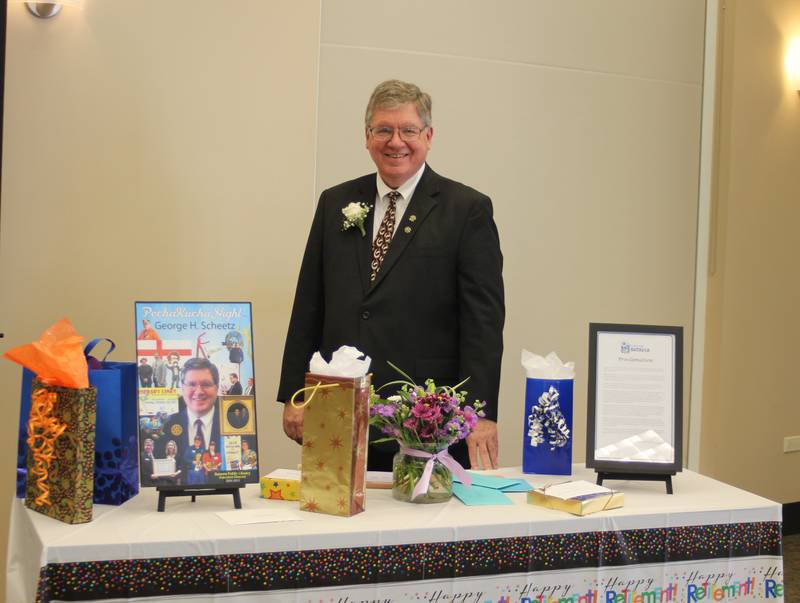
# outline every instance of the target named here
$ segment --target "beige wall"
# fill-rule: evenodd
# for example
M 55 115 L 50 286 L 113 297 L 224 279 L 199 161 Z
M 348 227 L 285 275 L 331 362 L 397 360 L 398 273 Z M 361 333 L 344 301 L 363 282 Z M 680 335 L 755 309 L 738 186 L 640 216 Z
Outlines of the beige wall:
M 688 393 L 690 372 L 703 54 L 704 7 L 702 2 L 620 1 L 595 4 L 578 1 L 549 2 L 461 0 L 395 3 L 384 0 L 332 0 L 323 2 L 320 84 L 317 190 L 373 170 L 363 144 L 363 108 L 373 85 L 391 76 L 414 81 L 433 95 L 434 140 L 428 162 L 440 173 L 472 185 L 492 197 L 504 255 L 507 315 L 500 409 L 501 465 L 521 464 L 524 380 L 519 358 L 522 347 L 543 354 L 555 349 L 564 360 L 576 360 L 574 454 L 577 461 L 585 459 L 585 421 L 589 322 L 683 325 L 686 345 L 684 391 Z M 419 16 L 400 36 L 386 35 L 385 28 L 364 25 L 406 23 L 408 13 Z
M 281 1 L 139 0 L 133 2 L 86 2 L 84 11 L 66 9 L 52 21 L 34 20 L 21 4 L 9 4 L 0 258 L 0 330 L 6 332 L 0 350 L 33 340 L 47 325 L 66 314 L 86 337 L 108 336 L 119 342 L 118 359 L 133 359 L 133 301 L 139 299 L 253 300 L 257 378 L 264 396 L 258 415 L 260 445 L 267 468 L 289 464 L 297 448 L 281 434 L 277 404 L 269 403 L 277 376 L 296 275 L 314 201 L 314 158 L 320 2 Z M 4 542 L 14 473 L 19 370 L 8 361 L 0 361 L 0 394 L 7 412 L 0 426 L 0 442 L 5 442 L 0 462 L 0 541 Z M 5 547 L 0 547 L 0 567 L 5 567 Z
M 612 0 L 598 8 L 577 0 L 404 2 L 353 0 L 278 1 L 150 0 L 86 1 L 83 12 L 68 9 L 51 21 L 35 21 L 18 3 L 9 7 L 0 257 L 0 329 L 6 333 L 0 350 L 29 341 L 60 316 L 68 315 L 86 336 L 111 336 L 120 344 L 119 359 L 132 359 L 134 299 L 252 299 L 259 388 L 259 433 L 264 469 L 296 463 L 298 450 L 281 434 L 277 405 L 271 404 L 297 271 L 316 195 L 325 187 L 372 169 L 362 141 L 362 110 L 370 90 L 379 80 L 395 76 L 416 81 L 434 95 L 434 168 L 492 195 L 504 250 L 508 316 L 501 398 L 502 464 L 519 464 L 522 434 L 520 349 L 553 350 L 577 362 L 575 457 L 583 460 L 588 322 L 609 321 L 684 325 L 690 342 L 692 306 L 704 9 L 696 0 Z M 0 537 L 4 536 L 13 475 L 16 414 L 11 410 L 0 431 L 7 453 L 1 456 Z M 17 408 L 19 371 L 0 361 L 0 391 L 8 409 Z
M 800 435 L 800 410 L 794 378 L 800 358 L 797 342 L 800 338 L 800 325 L 795 318 L 800 297 L 797 263 L 800 250 L 797 227 L 800 222 L 800 134 L 800 95 L 789 88 L 783 66 L 785 51 L 791 39 L 800 37 L 800 4 L 793 0 L 758 1 L 726 0 L 727 8 L 720 13 L 720 55 L 717 170 L 708 296 L 700 469 L 705 473 L 784 503 L 800 501 L 800 452 L 783 454 L 783 437 Z

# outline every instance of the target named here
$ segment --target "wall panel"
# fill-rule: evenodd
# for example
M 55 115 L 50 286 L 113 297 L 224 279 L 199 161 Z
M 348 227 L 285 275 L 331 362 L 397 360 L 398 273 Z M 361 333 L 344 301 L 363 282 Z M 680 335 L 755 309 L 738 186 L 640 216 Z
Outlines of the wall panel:
M 501 392 L 501 464 L 521 463 L 523 378 L 518 356 L 523 347 L 542 353 L 552 350 L 577 363 L 575 442 L 575 460 L 584 459 L 588 323 L 592 321 L 683 325 L 687 342 L 691 342 L 696 226 L 704 11 L 701 3 L 611 2 L 600 7 L 578 2 L 411 2 L 399 7 L 389 2 L 329 0 L 323 3 L 317 167 L 317 190 L 374 170 L 364 147 L 363 114 L 368 95 L 378 82 L 393 77 L 416 82 L 433 96 L 434 139 L 428 163 L 439 172 L 475 187 L 492 196 L 505 259 L 507 318 Z M 687 395 L 692 352 L 687 348 L 685 368 Z
M 262 466 L 294 466 L 298 447 L 283 436 L 274 396 L 290 306 L 314 194 L 313 183 L 320 6 L 318 1 L 290 1 L 138 0 L 86 2 L 82 11 L 67 7 L 56 18 L 45 21 L 33 18 L 21 3 L 9 5 L 0 253 L 0 330 L 5 332 L 0 351 L 30 341 L 60 316 L 69 316 L 84 336 L 111 336 L 118 344 L 117 359 L 133 359 L 133 300 L 141 299 L 253 300 Z M 0 426 L 0 439 L 4 444 L 0 471 L 5 495 L 0 500 L 0 537 L 5 538 L 15 463 L 19 368 L 0 360 L 0 391 L 6 411 Z M 0 567 L 5 567 L 5 547 L 0 547 Z

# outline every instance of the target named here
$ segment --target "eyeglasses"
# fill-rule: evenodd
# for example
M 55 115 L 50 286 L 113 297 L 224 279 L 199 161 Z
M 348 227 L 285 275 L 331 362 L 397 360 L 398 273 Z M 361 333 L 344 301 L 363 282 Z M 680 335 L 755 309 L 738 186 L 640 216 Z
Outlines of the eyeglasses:
M 417 140 L 421 134 L 428 126 L 420 128 L 415 126 L 404 126 L 396 129 L 401 140 L 405 142 L 411 142 Z M 395 128 L 386 126 L 378 126 L 376 127 L 369 127 L 368 131 L 375 140 L 383 142 L 391 140 L 394 136 Z
M 184 381 L 182 386 L 194 389 L 200 388 L 201 389 L 209 389 L 216 388 L 216 384 L 212 381 Z

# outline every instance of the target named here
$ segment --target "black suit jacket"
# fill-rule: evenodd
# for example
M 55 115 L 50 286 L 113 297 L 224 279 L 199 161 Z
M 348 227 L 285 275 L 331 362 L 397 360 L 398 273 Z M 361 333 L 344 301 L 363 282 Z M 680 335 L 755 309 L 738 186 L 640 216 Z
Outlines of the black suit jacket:
M 478 191 L 440 176 L 427 165 L 400 223 L 396 225 L 394 237 L 374 284 L 369 282 L 374 204 L 377 192 L 375 173 L 344 183 L 323 192 L 318 203 L 301 268 L 285 347 L 278 399 L 285 402 L 302 386 L 312 352 L 319 350 L 327 359 L 340 345 L 353 345 L 372 358 L 373 383 L 378 386 L 401 377 L 386 363 L 391 361 L 421 384 L 430 377 L 440 385 L 454 385 L 467 377 L 468 400 L 485 399 L 487 417 L 496 420 L 504 318 L 504 295 L 502 277 L 502 257 L 490 199 Z M 352 202 L 363 202 L 372 207 L 365 223 L 366 237 L 355 227 L 342 232 L 343 208 Z
M 160 438 L 156 444 L 157 453 L 156 458 L 165 458 L 166 443 L 170 440 L 175 440 L 178 446 L 178 450 L 177 459 L 184 459 L 184 453 L 189 447 L 187 436 L 187 428 L 192 438 L 194 435 L 193 430 L 193 426 L 188 425 L 188 415 L 185 407 L 182 403 L 180 410 L 176 413 L 168 416 L 164 426 L 164 435 Z M 215 403 L 215 413 L 212 421 L 211 440 L 215 441 L 217 451 L 221 451 L 222 443 L 220 437 L 220 410 L 218 399 Z M 209 442 L 205 442 L 206 450 L 208 447 Z M 183 470 L 188 470 L 185 466 Z M 176 435 L 175 431 L 180 432 Z
M 143 453 L 140 456 L 140 477 L 143 485 L 152 485 L 153 483 L 152 475 L 154 470 L 153 457 L 152 455 L 148 456 Z

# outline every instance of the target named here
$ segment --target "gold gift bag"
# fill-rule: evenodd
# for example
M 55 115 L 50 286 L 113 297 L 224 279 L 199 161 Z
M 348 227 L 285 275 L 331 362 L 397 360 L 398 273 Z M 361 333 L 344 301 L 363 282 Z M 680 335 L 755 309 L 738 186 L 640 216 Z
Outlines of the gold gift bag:
M 371 375 L 355 378 L 337 378 L 307 373 L 305 380 L 305 402 L 293 404 L 304 407 L 303 427 L 302 466 L 300 490 L 300 510 L 343 516 L 351 516 L 364 510 L 366 475 L 366 460 L 368 440 L 368 416 Z
M 89 522 L 92 518 L 93 502 L 96 407 L 96 389 L 92 387 L 78 389 L 46 385 L 37 379 L 32 384 L 32 403 L 28 427 L 28 468 L 25 505 L 29 508 L 64 522 L 72 524 Z

